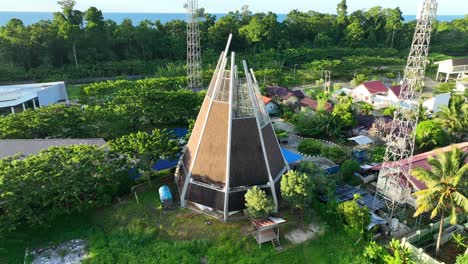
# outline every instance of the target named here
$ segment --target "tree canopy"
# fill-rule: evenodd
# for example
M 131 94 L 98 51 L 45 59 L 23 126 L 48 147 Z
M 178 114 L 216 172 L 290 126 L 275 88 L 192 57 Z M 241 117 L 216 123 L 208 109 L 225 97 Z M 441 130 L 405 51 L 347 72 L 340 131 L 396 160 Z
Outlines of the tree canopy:
M 20 19 L 12 19 L 0 28 L 0 79 L 8 81 L 36 78 L 47 79 L 56 76 L 64 76 L 68 78 L 144 74 L 154 71 L 155 65 L 162 65 L 169 61 L 184 60 L 186 53 L 186 22 L 181 20 L 173 20 L 166 23 L 146 20 L 135 23 L 128 18 L 119 23 L 105 19 L 99 7 L 91 7 L 86 10 L 77 10 L 75 1 L 65 0 L 59 2 L 60 12 L 55 13 L 52 20 L 39 21 L 31 25 L 25 25 Z M 295 64 L 308 63 L 317 59 L 340 59 L 354 54 L 384 57 L 390 53 L 396 54 L 407 49 L 414 31 L 415 22 L 404 23 L 400 8 L 391 9 L 376 7 L 349 13 L 346 0 L 338 2 L 337 14 L 326 14 L 313 11 L 292 10 L 283 21 L 278 21 L 277 15 L 272 13 L 253 13 L 247 10 L 236 11 L 219 18 L 202 10 L 198 13 L 204 57 L 208 63 L 215 63 L 217 51 L 223 50 L 228 33 L 233 33 L 236 40 L 232 45 L 235 50 L 252 57 L 263 67 L 276 61 L 277 65 L 286 64 L 291 67 Z M 447 22 L 436 22 L 434 28 L 432 51 L 441 52 L 466 53 L 466 48 L 468 17 Z M 358 48 L 380 49 L 374 53 L 367 50 L 359 52 Z M 127 67 L 131 63 L 135 67 Z M 327 50 L 319 51 L 320 47 Z M 344 50 L 347 56 L 342 56 Z
M 265 191 L 261 189 L 256 186 L 246 192 L 245 197 L 247 211 L 250 216 L 254 218 L 260 218 L 265 217 L 272 213 L 274 209 L 274 205 L 272 199 L 267 195 Z
M 427 185 L 427 188 L 413 193 L 416 198 L 417 209 L 414 215 L 416 217 L 423 213 L 427 212 L 431 213 L 431 219 L 437 216 L 441 217 L 439 232 L 436 247 L 436 252 L 439 251 L 442 235 L 444 222 L 444 218 L 448 213 L 450 218 L 450 223 L 457 224 L 457 213 L 465 214 L 468 213 L 468 187 L 466 179 L 468 170 L 468 163 L 465 162 L 468 158 L 468 154 L 458 148 L 454 148 L 449 152 L 443 153 L 439 153 L 437 157 L 429 157 L 428 161 L 430 169 L 419 167 L 413 169 L 412 175 Z
M 53 147 L 36 154 L 23 158 L 19 155 L 0 160 L 0 199 L 1 209 L 4 213 L 0 213 L 0 232 L 12 230 L 23 225 L 33 226 L 31 225 L 43 226 L 48 224 L 59 215 L 68 214 L 102 206 L 109 204 L 115 196 L 126 192 L 129 185 L 129 179 L 126 159 L 119 158 L 114 152 L 110 152 L 87 145 L 77 145 L 79 146 Z

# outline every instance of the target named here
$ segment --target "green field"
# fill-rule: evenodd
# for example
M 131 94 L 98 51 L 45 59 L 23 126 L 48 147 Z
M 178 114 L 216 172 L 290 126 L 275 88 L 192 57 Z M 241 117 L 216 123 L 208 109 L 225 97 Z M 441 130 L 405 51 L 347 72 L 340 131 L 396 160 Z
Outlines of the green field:
M 248 235 L 250 231 L 250 225 L 247 221 L 223 223 L 185 209 L 179 209 L 165 213 L 161 208 L 156 191 L 147 191 L 139 195 L 140 204 L 137 204 L 133 196 L 123 199 L 111 206 L 85 213 L 63 217 L 58 221 L 51 223 L 48 229 L 18 231 L 5 237 L 0 242 L 0 263 L 23 263 L 26 248 L 33 249 L 78 238 L 85 239 L 88 243 L 89 258 L 84 263 L 199 263 L 203 260 L 213 263 L 358 263 L 364 246 L 363 241 L 354 245 L 358 239 L 349 235 L 340 228 L 322 223 L 321 227 L 325 229 L 325 233 L 321 236 L 298 246 L 290 245 L 282 236 L 281 241 L 285 250 L 277 253 L 270 243 L 264 244 L 260 249 L 253 237 Z M 297 226 L 297 218 L 288 211 L 283 217 L 289 221 L 281 230 L 283 234 Z M 321 221 L 318 216 L 314 216 L 314 221 Z M 209 225 L 206 220 L 211 220 Z

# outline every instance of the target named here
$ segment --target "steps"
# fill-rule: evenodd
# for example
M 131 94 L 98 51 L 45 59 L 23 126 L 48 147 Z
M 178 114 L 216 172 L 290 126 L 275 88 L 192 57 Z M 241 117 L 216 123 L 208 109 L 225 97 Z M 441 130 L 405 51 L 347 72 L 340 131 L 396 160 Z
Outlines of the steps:
M 274 250 L 281 251 L 283 250 L 283 248 L 280 244 L 279 240 L 276 238 L 275 237 L 272 241 L 273 247 L 276 249 Z

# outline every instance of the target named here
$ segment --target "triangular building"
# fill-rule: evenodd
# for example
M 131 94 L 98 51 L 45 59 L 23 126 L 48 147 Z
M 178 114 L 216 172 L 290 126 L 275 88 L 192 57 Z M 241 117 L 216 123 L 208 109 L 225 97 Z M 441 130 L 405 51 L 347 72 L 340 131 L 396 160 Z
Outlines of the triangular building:
M 265 190 L 268 194 L 272 196 L 277 210 L 278 205 L 279 185 L 281 177 L 289 168 L 283 156 L 271 122 L 262 100 L 258 85 L 253 70 L 249 70 L 244 60 L 242 67 L 242 78 L 235 61 L 235 53 L 231 54 L 229 68 L 227 55 L 232 36 L 230 36 L 226 49 L 221 55 L 189 140 L 176 171 L 176 182 L 180 195 L 181 205 L 222 219 L 226 221 L 237 214 L 241 214 L 245 206 L 244 196 L 247 190 L 255 186 Z

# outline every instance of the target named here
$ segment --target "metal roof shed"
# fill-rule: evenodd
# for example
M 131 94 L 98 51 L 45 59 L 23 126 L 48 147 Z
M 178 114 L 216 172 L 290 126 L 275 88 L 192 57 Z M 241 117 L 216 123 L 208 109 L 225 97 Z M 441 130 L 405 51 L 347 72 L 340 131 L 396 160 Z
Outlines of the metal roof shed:
M 353 141 L 360 146 L 366 145 L 374 143 L 374 141 L 370 138 L 366 136 L 360 135 L 361 136 L 351 137 L 353 138 L 348 138 L 349 141 Z
M 271 217 L 260 219 L 252 219 L 252 226 L 256 229 L 252 234 L 255 238 L 258 244 L 260 245 L 267 242 L 272 242 L 275 249 L 280 250 L 282 249 L 279 242 L 279 228 L 280 224 L 286 223 L 286 220 L 279 218 L 273 217 L 269 216 Z

